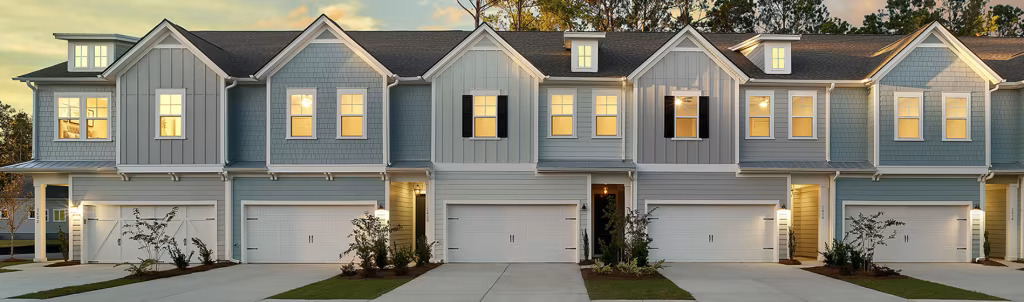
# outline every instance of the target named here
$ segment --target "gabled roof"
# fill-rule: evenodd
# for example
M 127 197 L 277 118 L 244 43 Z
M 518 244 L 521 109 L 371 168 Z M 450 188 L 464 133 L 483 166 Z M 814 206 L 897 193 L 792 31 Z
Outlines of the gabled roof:
M 144 36 L 139 42 L 135 44 L 122 56 L 116 60 L 101 73 L 101 77 L 108 78 L 118 74 L 129 68 L 146 54 L 149 49 L 158 44 L 166 34 L 174 37 L 178 40 L 209 68 L 220 76 L 226 78 L 230 76 L 220 66 L 225 65 L 230 58 L 229 54 L 221 48 L 201 38 L 168 20 L 164 19 Z
M 324 31 L 329 31 L 337 37 L 358 56 L 362 59 L 379 73 L 386 76 L 396 76 L 382 64 L 357 42 L 350 37 L 341 27 L 326 15 L 322 14 L 295 38 L 282 50 L 253 75 L 257 78 L 264 78 L 274 73 L 278 69 L 285 64 L 307 44 L 312 40 L 316 38 L 316 35 Z
M 490 37 L 496 42 L 498 47 L 515 61 L 519 65 L 530 73 L 539 80 L 543 80 L 544 74 L 538 69 L 527 59 L 520 54 L 515 48 L 510 45 L 485 22 L 479 26 L 461 42 L 453 48 L 421 76 L 426 79 L 430 79 L 439 74 L 447 68 L 457 59 L 463 54 L 471 48 L 478 38 L 486 36 Z
M 687 37 L 693 37 L 694 42 L 708 54 L 710 58 L 740 83 L 746 83 L 750 78 L 732 62 L 725 57 L 721 49 L 718 49 L 712 44 L 701 34 L 692 27 L 688 25 L 663 44 L 655 53 L 651 55 L 640 65 L 628 75 L 628 79 L 634 80 L 643 74 L 668 53 L 680 42 Z
M 886 61 L 873 72 L 870 76 L 871 81 L 877 81 L 884 77 L 889 71 L 896 66 L 911 52 L 920 44 L 933 34 L 941 38 L 945 44 L 949 45 L 951 49 L 958 57 L 964 61 L 977 73 L 988 80 L 992 83 L 998 83 L 1005 80 L 993 70 L 973 52 L 968 48 L 955 36 L 944 27 L 937 22 L 932 22 L 930 25 L 920 29 L 898 41 Z

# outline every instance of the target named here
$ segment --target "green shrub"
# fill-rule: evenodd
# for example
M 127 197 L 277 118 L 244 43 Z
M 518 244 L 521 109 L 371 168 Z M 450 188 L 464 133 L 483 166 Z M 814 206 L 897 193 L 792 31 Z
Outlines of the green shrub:
M 132 276 L 140 276 L 145 275 L 153 271 L 155 266 L 158 262 L 154 259 L 145 259 L 139 258 L 140 263 L 136 264 L 126 262 L 124 263 L 116 264 L 115 267 L 123 265 L 129 266 L 124 270 Z
M 594 265 L 593 268 L 594 273 L 600 274 L 603 275 L 611 274 L 612 273 L 614 268 L 610 265 L 607 264 L 600 260 L 596 260 Z
M 991 254 L 991 246 L 989 238 L 989 232 L 987 229 L 983 234 L 984 239 L 983 248 L 984 257 L 989 258 Z
M 583 232 L 583 246 L 582 246 L 584 253 L 584 260 L 588 260 L 590 259 L 589 240 L 588 233 L 586 229 L 584 229 Z
M 631 275 L 639 276 L 643 275 L 642 269 L 637 263 L 637 259 L 631 259 L 630 261 L 617 264 L 616 267 L 621 273 Z
M 416 261 L 416 266 L 420 267 L 430 262 L 432 255 L 432 251 L 433 247 L 437 242 L 435 241 L 427 243 L 427 237 L 424 235 L 416 239 L 416 247 L 415 251 Z
M 62 255 L 63 261 L 69 261 L 69 251 L 70 251 L 69 247 L 68 234 L 62 230 L 62 226 L 58 226 L 58 239 L 60 242 L 60 250 Z
M 849 263 L 849 252 L 850 248 L 848 244 L 838 238 L 834 240 L 832 245 L 825 243 L 825 250 L 819 253 L 823 256 L 823 261 L 826 267 L 846 267 Z
M 190 264 L 190 262 L 195 252 L 191 251 L 187 256 L 181 250 L 178 246 L 176 242 L 172 240 L 172 243 L 169 243 L 166 247 L 172 260 L 172 261 L 176 268 L 181 269 L 186 269 Z
M 792 227 L 788 227 L 788 253 L 789 259 L 794 259 L 797 246 L 796 237 Z
M 203 241 L 196 237 L 192 237 L 192 241 L 199 251 L 200 262 L 204 265 L 212 265 L 215 261 L 213 256 L 213 252 Z
M 350 262 L 350 263 L 342 265 L 341 269 L 342 271 L 342 276 L 353 276 L 357 274 L 357 271 L 354 262 Z
M 865 254 L 861 250 L 853 249 L 849 249 L 849 267 L 852 272 L 858 272 L 867 269 L 866 264 L 866 260 Z
M 399 276 L 403 276 L 408 274 L 408 266 L 413 260 L 416 255 L 411 248 L 407 246 L 399 247 L 393 244 L 391 248 L 391 263 L 394 265 L 395 275 Z
M 384 269 L 388 263 L 388 247 L 387 243 L 393 230 L 397 230 L 399 227 L 392 227 L 386 224 L 381 218 L 366 212 L 364 217 L 356 218 L 351 221 L 354 227 L 352 232 L 348 237 L 352 239 L 348 248 L 338 257 L 343 257 L 353 252 L 360 262 L 360 266 L 364 277 L 372 277 L 376 275 L 377 269 Z

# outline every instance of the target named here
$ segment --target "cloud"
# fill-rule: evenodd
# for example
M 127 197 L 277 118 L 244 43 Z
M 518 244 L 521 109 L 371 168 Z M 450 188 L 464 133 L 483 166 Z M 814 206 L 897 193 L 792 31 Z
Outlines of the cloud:
M 362 3 L 351 1 L 350 2 L 334 4 L 318 8 L 315 12 L 310 12 L 308 5 L 301 5 L 291 10 L 287 15 L 265 19 L 257 21 L 257 27 L 268 29 L 299 29 L 304 28 L 314 21 L 320 14 L 324 14 L 335 21 L 343 28 L 347 30 L 373 30 L 378 28 L 380 23 L 377 19 L 367 16 L 358 15 L 362 8 Z
M 419 26 L 418 29 L 423 30 L 442 30 L 461 29 L 472 28 L 473 21 L 471 17 L 461 8 L 457 6 L 442 6 L 434 4 L 434 9 L 431 15 L 431 19 L 436 23 L 427 25 Z

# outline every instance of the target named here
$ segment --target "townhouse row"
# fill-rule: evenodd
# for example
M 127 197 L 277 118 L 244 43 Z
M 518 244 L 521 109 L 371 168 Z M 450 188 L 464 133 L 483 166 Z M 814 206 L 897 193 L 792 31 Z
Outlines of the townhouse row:
M 412 246 L 417 237 L 432 241 L 435 259 L 450 262 L 574 262 L 599 252 L 598 242 L 608 240 L 606 209 L 653 211 L 651 257 L 670 261 L 771 262 L 790 257 L 790 237 L 795 239 L 795 257 L 815 257 L 833 239 L 842 238 L 851 217 L 879 212 L 907 223 L 896 238 L 877 252 L 877 262 L 965 262 L 982 256 L 1018 260 L 1022 249 L 1020 216 L 1024 122 L 1024 58 L 1014 55 L 1024 38 L 958 38 L 936 23 L 907 36 L 702 34 L 689 27 L 677 33 L 497 32 L 485 25 L 473 31 L 345 31 L 324 15 L 302 31 L 190 31 L 165 20 L 141 38 L 110 34 L 54 34 L 68 43 L 68 61 L 15 78 L 33 89 L 35 119 L 33 161 L 3 167 L 1 171 L 33 175 L 37 208 L 46 209 L 47 186 L 66 186 L 73 260 L 112 264 L 139 259 L 141 251 L 121 233 L 139 208 L 145 217 L 161 217 L 175 207 L 180 212 L 170 226 L 176 239 L 197 237 L 213 245 L 218 258 L 249 263 L 349 262 L 338 255 L 347 248 L 352 219 L 371 212 L 400 227 L 391 237 L 396 244 Z M 48 229 L 44 222 L 35 226 L 37 241 Z

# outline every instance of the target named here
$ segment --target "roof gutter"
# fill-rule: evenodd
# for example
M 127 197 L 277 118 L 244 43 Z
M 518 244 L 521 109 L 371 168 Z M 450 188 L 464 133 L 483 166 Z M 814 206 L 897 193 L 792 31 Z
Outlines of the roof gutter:
M 840 87 L 861 87 L 871 84 L 871 79 L 855 80 L 803 80 L 781 79 L 763 79 L 751 78 L 748 83 L 761 84 L 787 84 L 794 85 L 792 84 L 801 85 L 836 85 Z
M 23 82 L 110 82 L 107 79 L 98 77 L 95 78 L 91 77 L 56 77 L 52 78 L 40 77 L 16 77 L 11 79 L 13 80 Z
M 545 79 L 553 81 L 567 81 L 590 82 L 616 82 L 625 81 L 628 79 L 625 77 L 563 77 L 545 76 Z

